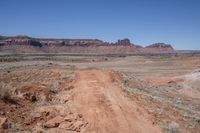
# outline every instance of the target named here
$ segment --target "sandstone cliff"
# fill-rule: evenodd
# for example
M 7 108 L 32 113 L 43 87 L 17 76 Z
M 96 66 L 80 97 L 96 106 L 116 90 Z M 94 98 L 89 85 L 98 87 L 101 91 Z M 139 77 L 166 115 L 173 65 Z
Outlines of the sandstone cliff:
M 0 36 L 0 52 L 4 52 L 8 53 L 12 52 L 17 53 L 77 53 L 84 54 L 88 53 L 95 54 L 113 54 L 122 53 L 126 54 L 131 53 L 145 53 L 150 52 L 148 53 L 157 52 L 173 52 L 174 50 L 172 46 L 167 44 L 161 43 L 154 44 L 143 48 L 142 46 L 132 44 L 128 38 L 120 40 L 114 43 L 108 43 L 101 40 L 95 39 L 49 39 L 37 38 L 33 38 L 26 36 L 18 36 L 10 37 Z

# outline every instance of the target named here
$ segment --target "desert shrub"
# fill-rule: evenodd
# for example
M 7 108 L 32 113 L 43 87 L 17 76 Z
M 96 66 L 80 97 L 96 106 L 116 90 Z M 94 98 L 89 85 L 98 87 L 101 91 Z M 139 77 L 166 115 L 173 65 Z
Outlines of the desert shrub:
M 50 93 L 54 93 L 54 94 L 58 92 L 58 86 L 57 88 L 58 84 L 57 86 L 58 83 L 56 81 L 55 83 L 48 85 L 47 89 Z
M 171 133 L 179 133 L 179 127 L 178 123 L 177 123 L 173 121 L 170 123 L 169 122 L 168 128 L 168 132 Z
M 10 97 L 10 93 L 8 89 L 4 87 L 0 87 L 0 97 L 4 99 L 5 98 L 6 98 Z
M 17 101 L 15 101 L 12 97 L 11 93 L 13 93 L 9 90 L 11 89 L 7 89 L 11 86 L 7 85 L 3 84 L 5 83 L 1 83 L 0 88 L 0 99 L 1 99 L 6 103 L 14 104 L 18 104 Z
M 74 80 L 75 78 L 75 73 L 70 71 L 63 73 L 61 76 L 62 79 Z
M 0 97 L 5 103 L 14 104 L 18 104 L 17 101 L 16 102 L 13 98 L 12 100 L 11 93 L 9 90 L 10 89 L 4 88 L 1 87 L 0 90 Z

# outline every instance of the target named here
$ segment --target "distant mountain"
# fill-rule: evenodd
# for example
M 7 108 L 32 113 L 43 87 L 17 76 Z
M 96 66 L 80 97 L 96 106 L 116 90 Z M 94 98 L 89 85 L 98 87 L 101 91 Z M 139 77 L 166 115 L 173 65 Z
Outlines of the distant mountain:
M 160 43 L 156 43 L 145 47 L 145 51 L 155 51 L 153 50 L 162 51 L 173 51 L 174 49 L 170 44 Z
M 104 41 L 96 39 L 63 39 L 41 38 L 34 38 L 22 35 L 17 35 L 19 36 L 6 37 L 8 36 L 0 36 L 0 52 L 13 53 L 11 52 L 18 53 L 77 53 L 84 54 L 88 53 L 95 54 L 103 54 L 132 53 L 148 53 L 161 52 L 159 53 L 166 52 L 172 52 L 175 50 L 174 49 L 171 45 L 163 43 L 158 43 L 150 45 L 146 47 L 144 47 L 137 45 L 131 43 L 129 39 L 126 38 L 113 43 L 104 42 Z

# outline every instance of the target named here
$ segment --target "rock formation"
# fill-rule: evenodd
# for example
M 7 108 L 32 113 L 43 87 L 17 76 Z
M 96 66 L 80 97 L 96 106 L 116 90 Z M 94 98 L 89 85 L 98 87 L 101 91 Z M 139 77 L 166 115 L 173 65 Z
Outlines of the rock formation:
M 88 53 L 95 54 L 116 54 L 120 53 L 124 54 L 129 53 L 129 54 L 134 53 L 139 53 L 166 52 L 173 52 L 174 50 L 172 46 L 168 44 L 160 43 L 153 44 L 144 48 L 141 46 L 132 44 L 129 39 L 126 38 L 118 41 L 114 43 L 108 43 L 101 40 L 95 39 L 49 39 L 37 38 L 33 38 L 26 36 L 16 36 L 12 37 L 0 36 L 0 52 L 13 53 L 66 53 L 75 53 L 84 54 Z

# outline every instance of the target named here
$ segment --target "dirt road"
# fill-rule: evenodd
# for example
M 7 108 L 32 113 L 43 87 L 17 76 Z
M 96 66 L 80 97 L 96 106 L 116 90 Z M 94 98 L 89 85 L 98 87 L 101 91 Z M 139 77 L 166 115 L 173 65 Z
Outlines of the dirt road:
M 158 126 L 154 125 L 151 120 L 151 116 L 139 105 L 135 102 L 126 97 L 120 88 L 117 84 L 113 82 L 113 78 L 111 72 L 107 71 L 97 70 L 79 70 L 75 72 L 77 76 L 75 84 L 73 100 L 73 109 L 77 112 L 83 115 L 83 116 L 88 122 L 88 127 L 85 132 L 96 133 L 147 133 L 145 132 L 152 133 L 157 133 L 162 132 Z

